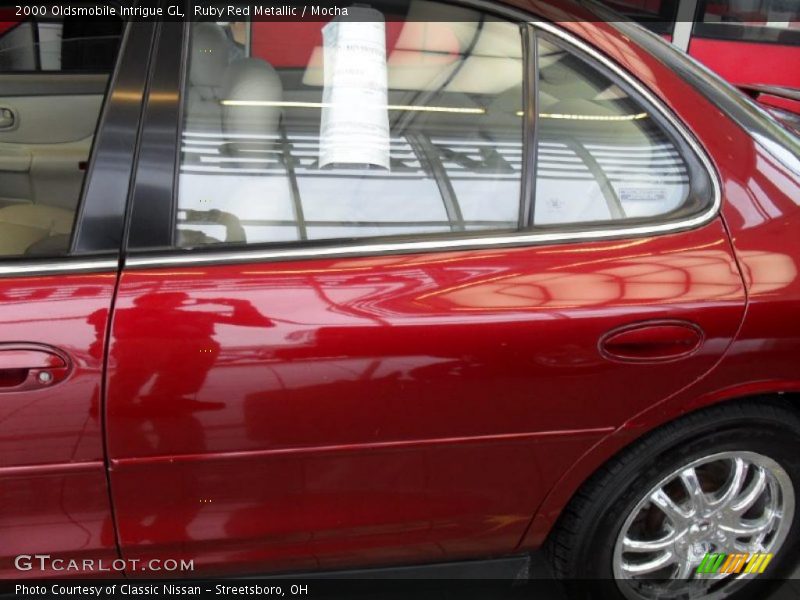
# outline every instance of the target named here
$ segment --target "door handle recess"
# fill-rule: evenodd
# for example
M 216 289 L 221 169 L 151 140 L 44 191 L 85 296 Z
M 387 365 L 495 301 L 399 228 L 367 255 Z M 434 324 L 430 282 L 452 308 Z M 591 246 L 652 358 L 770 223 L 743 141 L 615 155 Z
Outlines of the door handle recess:
M 704 339 L 703 331 L 695 324 L 683 321 L 649 321 L 622 327 L 611 331 L 600 340 L 599 348 L 602 355 L 610 360 L 625 362 L 661 362 L 679 359 L 691 355 L 700 348 Z
M 24 391 L 50 387 L 64 380 L 69 373 L 70 368 L 69 361 L 61 352 L 49 347 L 33 344 L 0 344 L 0 393 Z
M 15 113 L 11 108 L 5 107 L 0 107 L 0 130 L 5 130 L 10 129 L 14 127 L 16 123 L 16 117 Z

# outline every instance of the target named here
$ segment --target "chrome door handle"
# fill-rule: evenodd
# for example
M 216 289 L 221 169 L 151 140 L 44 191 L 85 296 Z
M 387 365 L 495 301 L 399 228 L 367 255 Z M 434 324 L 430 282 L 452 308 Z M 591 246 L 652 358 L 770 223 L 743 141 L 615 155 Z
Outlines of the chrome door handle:
M 15 113 L 13 109 L 6 107 L 0 107 L 0 130 L 10 129 L 14 127 L 17 121 Z

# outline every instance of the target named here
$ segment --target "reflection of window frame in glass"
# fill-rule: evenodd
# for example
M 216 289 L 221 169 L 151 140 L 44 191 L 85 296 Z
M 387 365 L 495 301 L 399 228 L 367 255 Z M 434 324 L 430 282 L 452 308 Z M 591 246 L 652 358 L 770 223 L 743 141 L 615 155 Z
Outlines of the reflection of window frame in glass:
M 4 49 L 0 49 L 0 53 L 9 50 L 18 50 L 22 49 L 29 50 L 33 64 L 33 69 L 6 69 L 0 68 L 0 72 L 5 73 L 17 73 L 17 74 L 37 72 L 41 72 L 41 63 L 39 42 L 38 35 L 38 25 L 35 19 L 29 17 L 14 24 L 0 33 L 0 44 L 7 37 L 23 34 L 30 38 L 24 45 L 17 42 L 10 48 Z
M 29 37 L 25 44 L 14 46 L 18 50 L 29 50 L 33 64 L 33 68 L 23 69 L 0 70 L 0 72 L 19 74 L 31 73 L 54 74 L 99 75 L 107 75 L 112 72 L 114 68 L 64 68 L 63 62 L 65 45 L 78 44 L 85 44 L 103 39 L 107 41 L 116 40 L 115 55 L 119 51 L 123 34 L 124 23 L 123 19 L 109 16 L 108 21 L 118 21 L 121 31 L 117 34 L 78 36 L 64 39 L 63 35 L 64 19 L 46 20 L 32 16 L 22 20 L 0 33 L 0 42 L 7 35 L 27 29 Z M 56 52 L 48 47 L 57 40 L 58 44 Z M 67 48 L 72 49 L 72 45 Z
M 401 225 L 395 222 L 389 221 L 364 225 L 378 227 L 383 226 L 387 227 L 423 225 L 449 227 L 451 232 L 465 232 L 469 225 L 478 226 L 485 225 L 489 226 L 489 222 L 465 220 L 451 181 L 443 164 L 441 153 L 430 137 L 423 132 L 418 131 L 402 135 L 419 164 L 422 171 L 432 179 L 437 188 L 444 212 L 448 217 L 448 221 L 434 222 L 422 222 L 410 221 Z M 352 226 L 360 224 L 350 221 L 340 221 L 330 220 L 322 222 L 307 221 L 305 214 L 299 188 L 296 170 L 297 159 L 292 157 L 290 153 L 292 143 L 283 125 L 279 130 L 277 157 L 285 171 L 289 186 L 295 219 L 292 223 L 281 221 L 240 220 L 242 225 L 264 225 L 277 226 L 296 225 L 299 241 L 308 240 L 307 231 L 308 227 L 321 226 Z M 522 223 L 518 220 L 508 227 L 497 227 L 486 231 L 497 232 L 506 232 L 519 230 Z M 524 148 L 523 134 L 521 121 L 520 126 L 520 140 Z M 521 172 L 518 187 L 522 188 L 523 176 Z M 180 167 L 186 165 L 188 161 L 180 160 Z M 176 221 L 176 227 L 180 228 L 182 223 Z M 408 235 L 427 235 L 416 233 L 411 233 Z M 179 207 L 177 211 L 187 210 Z M 524 159 L 524 151 L 520 160 Z M 525 169 L 521 165 L 520 172 Z

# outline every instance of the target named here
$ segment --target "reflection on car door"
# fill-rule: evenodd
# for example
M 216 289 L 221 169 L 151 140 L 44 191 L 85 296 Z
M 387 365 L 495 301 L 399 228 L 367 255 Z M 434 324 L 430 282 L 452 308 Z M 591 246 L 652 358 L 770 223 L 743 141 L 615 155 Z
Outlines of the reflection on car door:
M 101 388 L 105 331 L 116 279 L 114 262 L 92 273 L 20 274 L 0 278 L 0 468 L 0 529 L 3 541 L 0 545 L 0 572 L 10 576 L 42 576 L 40 571 L 15 572 L 13 558 L 18 555 L 49 554 L 61 558 L 109 560 L 116 557 L 103 454 Z
M 412 562 L 512 552 L 536 506 L 559 475 L 604 433 L 703 374 L 717 361 L 740 322 L 744 296 L 720 220 L 696 231 L 659 238 L 523 249 L 341 259 L 128 269 L 122 275 L 112 336 L 109 388 L 109 426 L 113 489 L 124 556 L 146 558 L 168 555 L 195 559 L 196 568 L 259 570 L 311 569 L 381 562 Z M 609 330 L 641 320 L 691 321 L 702 328 L 706 339 L 698 352 L 679 362 L 641 364 L 609 361 L 598 355 L 598 342 Z

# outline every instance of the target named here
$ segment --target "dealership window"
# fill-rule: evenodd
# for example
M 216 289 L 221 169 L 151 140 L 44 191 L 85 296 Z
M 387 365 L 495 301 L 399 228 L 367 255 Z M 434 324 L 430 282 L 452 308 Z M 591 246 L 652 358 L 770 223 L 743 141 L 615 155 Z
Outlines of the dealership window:
M 14 20 L 7 10 L 0 14 L 0 256 L 59 256 L 67 253 L 97 125 L 116 58 L 123 27 L 122 20 L 92 20 L 73 18 L 43 22 L 32 19 Z
M 519 228 L 522 162 L 522 42 L 520 26 L 466 9 L 419 0 L 391 4 L 392 12 L 357 6 L 329 22 L 193 23 L 191 32 L 189 65 L 185 88 L 178 189 L 177 244 L 184 247 L 220 243 L 257 243 L 510 230 Z
M 101 18 L 69 17 L 61 19 L 50 18 L 46 20 L 34 17 L 19 18 L 9 9 L 0 9 L 0 73 L 9 72 L 54 71 L 76 73 L 109 73 L 114 64 L 123 26 L 122 20 L 117 18 Z
M 679 0 L 601 0 L 602 4 L 638 22 L 649 29 L 659 34 L 672 34 L 677 16 Z
M 708 178 L 692 153 L 687 150 L 648 104 L 638 99 L 626 84 L 586 57 L 545 36 L 540 36 L 538 47 L 539 66 L 536 188 L 533 221 L 538 226 L 644 220 L 664 220 L 695 212 L 707 202 L 709 186 Z
M 699 0 L 698 13 L 699 17 L 694 26 L 694 35 L 705 38 L 774 43 L 789 45 L 800 45 L 800 3 L 796 0 Z

